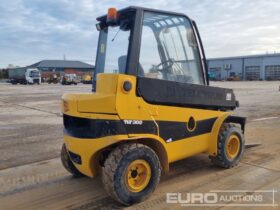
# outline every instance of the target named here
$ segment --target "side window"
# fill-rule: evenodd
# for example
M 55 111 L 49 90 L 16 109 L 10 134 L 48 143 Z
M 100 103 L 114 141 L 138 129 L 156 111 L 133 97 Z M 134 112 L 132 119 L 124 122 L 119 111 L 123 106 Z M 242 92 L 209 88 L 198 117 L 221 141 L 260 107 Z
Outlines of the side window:
M 146 12 L 144 16 L 142 35 L 141 48 L 139 63 L 138 75 L 140 76 L 160 79 L 185 83 L 198 84 L 203 84 L 203 73 L 199 55 L 199 51 L 191 25 L 188 19 L 184 17 L 159 14 Z
M 160 78 L 160 72 L 158 71 L 156 66 L 161 63 L 161 61 L 158 50 L 157 42 L 155 38 L 155 36 L 151 28 L 147 26 L 143 26 L 142 33 L 141 49 L 140 53 L 138 73 L 139 76 L 154 78 Z
M 118 27 L 110 27 L 108 28 L 107 43 L 104 47 L 106 51 L 106 60 L 105 64 L 104 73 L 124 73 L 126 68 L 126 61 L 130 32 L 129 30 L 125 31 L 122 30 Z

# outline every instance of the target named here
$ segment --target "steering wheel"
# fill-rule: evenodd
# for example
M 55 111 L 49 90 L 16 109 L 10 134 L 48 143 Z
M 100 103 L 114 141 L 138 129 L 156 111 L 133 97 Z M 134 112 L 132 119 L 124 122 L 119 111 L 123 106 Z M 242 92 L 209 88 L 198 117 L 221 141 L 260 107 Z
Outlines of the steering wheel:
M 159 69 L 159 67 L 165 65 L 163 64 L 167 64 L 167 69 L 171 68 L 173 66 L 174 62 L 172 59 L 168 59 L 168 60 L 162 62 L 157 65 L 156 64 L 156 69 L 157 67 L 158 71 L 163 71 L 163 67 L 162 69 Z

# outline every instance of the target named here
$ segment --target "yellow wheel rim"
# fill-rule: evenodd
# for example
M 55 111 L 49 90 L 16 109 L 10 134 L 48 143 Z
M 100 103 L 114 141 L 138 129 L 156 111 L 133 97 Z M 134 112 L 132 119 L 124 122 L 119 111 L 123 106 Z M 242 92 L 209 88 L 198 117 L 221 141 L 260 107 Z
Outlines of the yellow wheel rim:
M 148 162 L 144 160 L 140 159 L 138 160 L 136 160 L 130 163 L 126 170 L 125 175 L 125 182 L 128 189 L 132 192 L 139 192 L 145 189 L 149 182 L 151 178 L 151 168 Z
M 236 135 L 231 135 L 226 145 L 226 154 L 229 159 L 233 159 L 237 157 L 240 149 L 240 141 L 238 136 Z

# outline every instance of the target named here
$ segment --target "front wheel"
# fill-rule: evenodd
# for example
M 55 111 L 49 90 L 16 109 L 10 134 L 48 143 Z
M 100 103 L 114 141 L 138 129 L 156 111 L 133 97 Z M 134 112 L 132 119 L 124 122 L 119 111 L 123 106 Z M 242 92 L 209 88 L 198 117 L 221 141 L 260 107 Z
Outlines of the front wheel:
M 245 146 L 245 142 L 243 134 L 240 128 L 235 126 L 234 124 L 224 123 L 221 128 L 219 134 L 217 147 L 217 156 L 210 156 L 210 158 L 213 164 L 224 168 L 229 168 L 233 167 L 237 165 L 241 159 L 244 153 Z
M 158 157 L 154 151 L 150 148 L 144 145 L 136 143 L 130 143 L 121 145 L 114 149 L 109 155 L 105 162 L 103 169 L 102 179 L 105 189 L 110 196 L 117 201 L 125 205 L 131 205 L 135 203 L 138 203 L 146 199 L 153 193 L 157 186 L 159 182 L 161 173 L 161 168 L 160 163 Z

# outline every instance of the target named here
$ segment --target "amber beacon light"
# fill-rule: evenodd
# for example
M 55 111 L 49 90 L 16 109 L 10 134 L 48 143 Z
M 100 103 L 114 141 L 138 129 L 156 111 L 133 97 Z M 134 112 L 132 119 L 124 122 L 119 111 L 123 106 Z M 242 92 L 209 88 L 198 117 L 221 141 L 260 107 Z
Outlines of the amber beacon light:
M 117 9 L 115 8 L 110 8 L 108 9 L 107 18 L 107 22 L 116 22 L 117 20 L 117 14 L 118 16 Z

